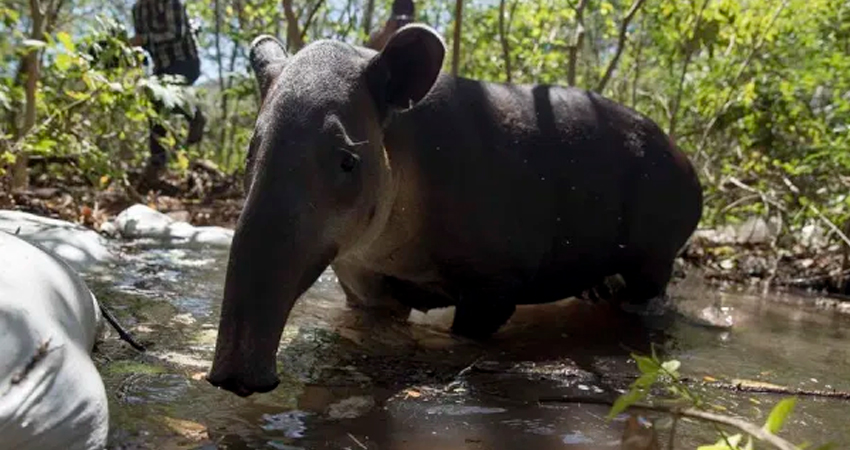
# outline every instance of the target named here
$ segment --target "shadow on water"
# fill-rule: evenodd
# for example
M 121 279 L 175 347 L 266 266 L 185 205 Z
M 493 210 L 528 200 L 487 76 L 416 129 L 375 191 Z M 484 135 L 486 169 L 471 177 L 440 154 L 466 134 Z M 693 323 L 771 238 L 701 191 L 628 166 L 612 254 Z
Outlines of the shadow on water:
M 520 307 L 512 320 L 490 341 L 478 344 L 449 336 L 452 309 L 412 315 L 409 324 L 383 323 L 346 307 L 332 272 L 327 271 L 297 304 L 285 330 L 277 362 L 282 382 L 275 391 L 243 399 L 212 387 L 202 380 L 212 358 L 227 251 L 155 247 L 142 242 L 123 245 L 126 262 L 109 276 L 93 275 L 89 282 L 99 296 L 150 350 L 141 355 L 111 336 L 99 344 L 95 357 L 110 395 L 111 429 L 110 448 L 119 449 L 345 449 L 562 449 L 619 448 L 624 419 L 606 422 L 607 406 L 573 403 L 541 404 L 538 399 L 616 395 L 616 390 L 626 388 L 636 372 L 629 351 L 649 352 L 651 342 L 668 355 L 680 359 L 688 377 L 742 378 L 813 389 L 850 389 L 850 355 L 845 342 L 850 329 L 848 319 L 740 296 L 709 294 L 699 289 L 672 290 L 684 302 L 700 306 L 717 302 L 733 311 L 735 327 L 723 332 L 678 321 L 660 332 L 600 307 L 579 301 Z M 829 400 L 802 398 L 785 435 L 798 441 L 850 443 L 847 404 Z M 777 396 L 704 390 L 705 395 L 756 422 L 762 422 Z M 677 448 L 695 448 L 712 440 L 709 430 L 686 424 L 681 426 Z

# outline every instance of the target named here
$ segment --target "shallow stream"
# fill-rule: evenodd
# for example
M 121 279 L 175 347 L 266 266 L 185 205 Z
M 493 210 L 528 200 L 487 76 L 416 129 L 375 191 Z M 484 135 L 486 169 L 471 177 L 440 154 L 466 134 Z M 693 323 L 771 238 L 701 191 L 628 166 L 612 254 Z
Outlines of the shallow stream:
M 284 332 L 278 363 L 282 383 L 274 392 L 242 398 L 214 388 L 203 379 L 213 352 L 227 251 L 168 248 L 140 241 L 119 244 L 125 262 L 112 271 L 87 276 L 94 292 L 149 350 L 144 354 L 134 351 L 111 331 L 94 354 L 110 396 L 111 431 L 109 448 L 118 449 L 512 449 L 619 449 L 626 416 L 607 422 L 608 406 L 574 401 L 579 398 L 604 398 L 627 386 L 638 372 L 629 351 L 649 352 L 651 342 L 667 357 L 681 360 L 683 374 L 696 381 L 709 377 L 722 380 L 743 379 L 806 389 L 850 391 L 850 317 L 801 307 L 773 299 L 712 292 L 687 281 L 670 289 L 674 298 L 688 309 L 717 305 L 735 325 L 730 329 L 708 328 L 680 318 L 663 327 L 631 322 L 581 300 L 520 308 L 512 320 L 492 340 L 484 344 L 457 340 L 447 333 L 452 310 L 413 314 L 410 325 L 376 325 L 361 313 L 347 309 L 332 272 L 326 272 L 297 304 Z M 781 435 L 795 442 L 834 443 L 850 449 L 850 401 L 800 396 L 795 412 Z M 781 396 L 697 387 L 698 393 L 760 425 Z M 676 448 L 689 449 L 715 441 L 712 428 L 683 421 L 677 428 Z

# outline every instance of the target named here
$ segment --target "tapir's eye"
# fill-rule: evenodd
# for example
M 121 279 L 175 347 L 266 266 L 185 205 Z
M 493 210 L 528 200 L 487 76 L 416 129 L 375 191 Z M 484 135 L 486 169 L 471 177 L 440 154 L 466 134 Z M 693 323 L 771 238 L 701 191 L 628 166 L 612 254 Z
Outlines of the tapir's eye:
M 340 165 L 341 169 L 345 172 L 349 173 L 353 171 L 359 163 L 360 157 L 352 152 L 342 149 L 342 159 Z

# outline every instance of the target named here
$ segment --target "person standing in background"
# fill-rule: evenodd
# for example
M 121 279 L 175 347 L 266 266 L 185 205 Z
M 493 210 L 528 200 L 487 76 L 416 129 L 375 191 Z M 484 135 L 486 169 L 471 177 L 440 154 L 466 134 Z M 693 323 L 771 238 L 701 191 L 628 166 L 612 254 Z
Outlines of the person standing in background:
M 181 0 L 137 0 L 133 6 L 132 11 L 135 34 L 130 40 L 130 44 L 144 48 L 151 56 L 154 76 L 173 75 L 182 77 L 184 85 L 193 85 L 200 75 L 200 61 L 195 36 L 191 28 L 185 7 Z M 166 135 L 165 127 L 152 121 L 149 144 L 150 155 L 142 177 L 142 183 L 155 183 L 165 169 L 167 161 L 167 151 L 159 140 Z M 206 120 L 199 108 L 195 107 L 191 113 L 180 107 L 178 112 L 185 116 L 189 122 L 189 130 L 186 143 L 192 145 L 201 141 Z M 158 111 L 162 111 L 162 105 L 156 101 L 155 106 Z
M 415 8 L 412 0 L 395 0 L 393 3 L 390 17 L 385 24 L 383 28 L 371 34 L 366 46 L 378 51 L 382 50 L 392 35 L 399 29 L 405 25 L 414 21 L 415 12 Z

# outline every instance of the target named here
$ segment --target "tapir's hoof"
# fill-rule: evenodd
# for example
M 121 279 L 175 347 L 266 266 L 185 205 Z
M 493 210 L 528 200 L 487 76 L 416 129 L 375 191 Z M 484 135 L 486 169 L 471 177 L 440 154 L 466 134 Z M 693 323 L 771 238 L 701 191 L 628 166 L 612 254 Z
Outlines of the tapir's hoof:
M 211 385 L 231 392 L 241 397 L 247 397 L 255 393 L 264 393 L 272 391 L 279 385 L 280 381 L 275 377 L 274 381 L 262 384 L 263 385 L 248 385 L 233 377 L 220 378 L 214 374 L 207 375 L 206 379 Z

